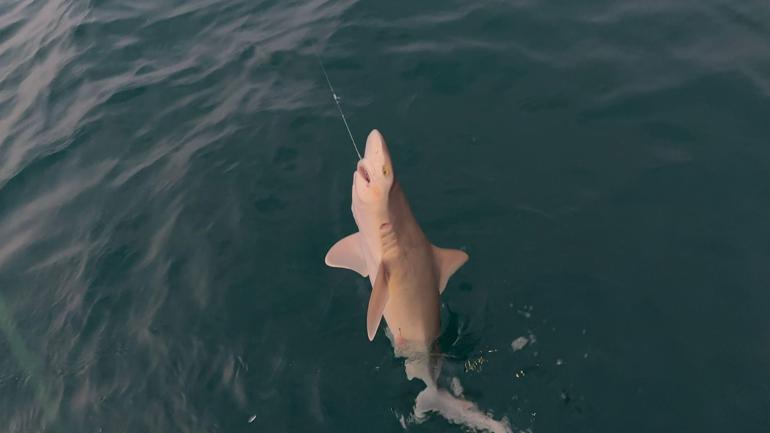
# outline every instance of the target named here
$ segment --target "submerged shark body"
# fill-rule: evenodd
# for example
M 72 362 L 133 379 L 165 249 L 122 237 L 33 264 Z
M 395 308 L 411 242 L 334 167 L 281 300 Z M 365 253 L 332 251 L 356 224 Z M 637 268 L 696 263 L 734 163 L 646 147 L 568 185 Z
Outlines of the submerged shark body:
M 369 340 L 373 340 L 382 318 L 385 318 L 396 356 L 406 358 L 405 366 L 409 380 L 417 377 L 427 385 L 417 398 L 415 415 L 418 419 L 427 411 L 438 411 L 450 421 L 467 425 L 474 428 L 505 432 L 510 431 L 507 426 L 484 415 L 472 404 L 437 388 L 436 381 L 440 367 L 439 358 L 433 349 L 440 330 L 439 297 L 451 275 L 468 260 L 468 255 L 460 250 L 439 248 L 430 243 L 414 217 L 401 187 L 395 179 L 390 155 L 383 136 L 374 129 L 367 138 L 365 153 L 353 175 L 352 198 L 352 212 L 359 231 L 340 240 L 329 251 L 325 260 L 328 266 L 351 269 L 370 279 L 372 289 L 367 312 L 367 332 Z

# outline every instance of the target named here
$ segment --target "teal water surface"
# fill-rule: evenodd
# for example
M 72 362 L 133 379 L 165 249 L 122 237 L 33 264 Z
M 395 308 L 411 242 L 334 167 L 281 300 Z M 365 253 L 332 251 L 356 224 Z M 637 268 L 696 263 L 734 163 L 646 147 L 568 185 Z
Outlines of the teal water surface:
M 432 432 L 461 430 L 436 415 L 419 424 L 409 418 L 420 384 L 408 381 L 386 338 L 368 342 L 364 326 L 369 284 L 351 272 L 327 268 L 322 260 L 330 244 L 356 229 L 350 213 L 350 184 L 356 158 L 320 70 L 317 55 L 322 56 L 359 143 L 375 127 L 389 140 L 397 175 L 425 232 L 435 244 L 466 249 L 472 259 L 451 281 L 441 300 L 445 378 L 458 377 L 468 398 L 521 432 L 767 432 L 770 426 L 770 6 L 761 0 L 604 1 L 336 1 L 20 0 L 0 3 L 0 432 Z

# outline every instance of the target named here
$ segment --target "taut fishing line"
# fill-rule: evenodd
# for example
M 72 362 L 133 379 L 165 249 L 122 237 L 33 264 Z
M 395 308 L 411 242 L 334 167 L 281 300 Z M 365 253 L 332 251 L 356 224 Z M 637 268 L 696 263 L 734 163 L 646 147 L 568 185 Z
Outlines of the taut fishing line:
M 341 106 L 340 102 L 341 98 L 335 92 L 326 70 L 320 55 L 318 55 L 318 60 L 322 71 L 332 95 L 334 101 L 341 116 L 347 131 L 359 160 L 363 159 L 355 141 Z

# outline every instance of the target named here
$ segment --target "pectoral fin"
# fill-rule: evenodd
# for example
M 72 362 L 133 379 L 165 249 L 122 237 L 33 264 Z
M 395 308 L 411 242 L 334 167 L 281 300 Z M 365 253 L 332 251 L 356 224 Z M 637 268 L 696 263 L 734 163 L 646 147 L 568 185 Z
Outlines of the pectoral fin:
M 377 277 L 372 290 L 368 306 L 367 317 L 367 331 L 369 340 L 372 341 L 377 331 L 389 296 L 388 285 L 388 274 L 384 264 L 380 264 L 377 274 Z
M 439 292 L 442 293 L 445 289 L 449 279 L 470 257 L 462 250 L 441 248 L 433 246 L 433 251 L 434 259 L 439 276 Z
M 359 232 L 356 232 L 342 239 L 333 245 L 325 257 L 325 262 L 329 267 L 343 268 L 352 270 L 364 277 L 368 276 L 368 272 L 362 250 L 363 240 Z

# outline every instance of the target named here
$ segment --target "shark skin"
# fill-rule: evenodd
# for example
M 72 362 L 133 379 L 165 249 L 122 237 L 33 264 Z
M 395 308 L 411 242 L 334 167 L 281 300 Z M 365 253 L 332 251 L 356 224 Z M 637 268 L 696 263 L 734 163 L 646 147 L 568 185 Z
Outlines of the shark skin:
M 350 269 L 369 279 L 372 287 L 367 313 L 367 332 L 370 342 L 375 336 L 383 316 L 385 320 L 396 356 L 406 358 L 405 366 L 408 379 L 420 378 L 427 387 L 417 397 L 414 418 L 416 422 L 424 421 L 424 413 L 432 411 L 439 412 L 449 421 L 477 429 L 498 432 L 511 432 L 507 422 L 499 422 L 486 415 L 474 404 L 437 387 L 441 357 L 433 347 L 440 330 L 440 295 L 445 288 L 449 277 L 469 259 L 468 255 L 461 250 L 440 248 L 431 244 L 415 219 L 405 195 L 395 176 L 389 150 L 383 137 L 378 130 L 373 130 L 367 138 L 364 156 L 358 163 L 353 177 L 351 210 L 359 231 L 344 238 L 331 247 L 325 258 L 327 266 Z

